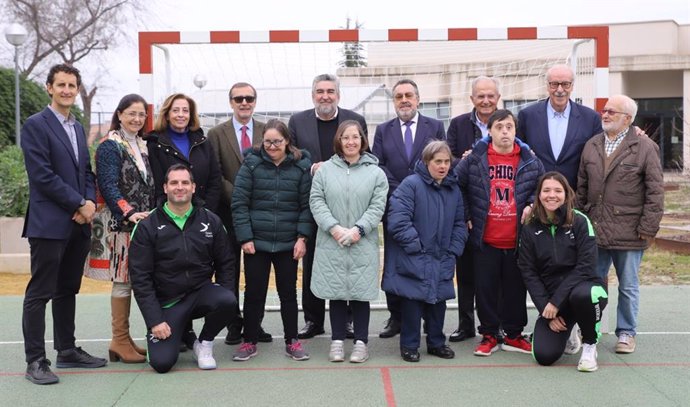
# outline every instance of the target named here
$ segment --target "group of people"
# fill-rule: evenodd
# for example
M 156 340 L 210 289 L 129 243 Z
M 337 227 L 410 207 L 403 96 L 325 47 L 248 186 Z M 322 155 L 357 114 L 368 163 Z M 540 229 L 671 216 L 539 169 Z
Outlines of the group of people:
M 250 83 L 237 82 L 228 93 L 233 118 L 203 134 L 195 101 L 182 93 L 169 96 L 160 108 L 151 133 L 143 134 L 148 115 L 146 100 L 134 94 L 123 97 L 113 115 L 110 130 L 97 147 L 93 173 L 83 129 L 70 112 L 81 84 L 79 70 L 65 64 L 52 67 L 46 85 L 52 104 L 26 121 L 22 129 L 22 144 L 31 189 L 24 233 L 31 245 L 31 277 L 24 300 L 23 323 L 28 380 L 40 385 L 59 382 L 45 353 L 45 306 L 52 299 L 57 368 L 99 368 L 108 362 L 76 347 L 74 335 L 75 299 L 83 275 L 111 282 L 112 339 L 109 349 L 109 361 L 146 362 L 161 374 L 173 368 L 180 352 L 191 348 L 200 369 L 214 369 L 213 339 L 227 327 L 226 344 L 238 346 L 231 359 L 244 362 L 258 355 L 258 343 L 274 340 L 262 327 L 271 267 L 275 274 L 287 356 L 298 361 L 310 359 L 302 340 L 325 333 L 325 300 L 329 301 L 331 343 L 328 357 L 333 363 L 346 360 L 345 340 L 352 339 L 349 362 L 362 363 L 369 358 L 370 303 L 383 288 L 390 314 L 380 338 L 400 337 L 400 355 L 406 362 L 418 362 L 422 330 L 426 333 L 426 353 L 449 360 L 455 356 L 443 332 L 447 300 L 455 297 L 454 278 L 456 274 L 460 324 L 448 339 L 456 343 L 476 336 L 475 299 L 481 338 L 473 354 L 487 357 L 498 349 L 533 354 L 538 364 L 553 365 L 563 353 L 578 353 L 581 335 L 584 344 L 578 370 L 597 370 L 596 353 L 601 313 L 607 302 L 607 274 L 613 262 L 619 281 L 616 353 L 634 352 L 639 298 L 637 274 L 643 252 L 657 231 L 663 211 L 663 181 L 657 145 L 632 125 L 637 109 L 634 100 L 622 95 L 611 97 L 600 114 L 569 99 L 575 79 L 571 68 L 559 64 L 546 72 L 548 99 L 521 110 L 517 118 L 508 110 L 498 109 L 499 85 L 495 78 L 477 77 L 472 84 L 473 111 L 452 119 L 447 135 L 442 122 L 419 113 L 419 88 L 413 80 L 403 78 L 391 88 L 396 117 L 377 126 L 370 149 L 365 118 L 339 106 L 339 78 L 329 74 L 315 76 L 312 87 L 313 108 L 294 114 L 286 124 L 276 119 L 263 123 L 253 118 L 258 93 Z M 132 293 L 147 324 L 146 348 L 139 347 L 130 336 L 129 319 Z M 527 291 L 539 312 L 531 342 L 522 332 L 527 323 Z M 301 260 L 304 327 L 298 330 L 297 275 Z M 383 279 L 379 280 L 379 224 L 383 221 Z M 245 279 L 243 311 L 239 306 L 241 257 Z M 191 320 L 203 317 L 205 321 L 197 336 Z

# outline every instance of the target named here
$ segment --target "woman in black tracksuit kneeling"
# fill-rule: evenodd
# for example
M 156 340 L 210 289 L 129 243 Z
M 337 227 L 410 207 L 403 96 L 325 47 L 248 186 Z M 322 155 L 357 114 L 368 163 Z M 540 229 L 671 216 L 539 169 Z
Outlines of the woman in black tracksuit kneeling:
M 535 326 L 532 345 L 534 358 L 540 365 L 550 365 L 556 362 L 563 353 L 571 330 L 576 322 L 580 327 L 584 344 L 577 370 L 586 372 L 598 370 L 596 344 L 601 334 L 599 328 L 602 312 L 607 303 L 607 293 L 601 280 L 595 273 L 597 249 L 593 226 L 587 216 L 574 209 L 574 192 L 563 175 L 554 171 L 543 175 L 538 184 L 533 209 L 521 233 L 518 260 L 518 265 L 529 293 L 540 314 Z

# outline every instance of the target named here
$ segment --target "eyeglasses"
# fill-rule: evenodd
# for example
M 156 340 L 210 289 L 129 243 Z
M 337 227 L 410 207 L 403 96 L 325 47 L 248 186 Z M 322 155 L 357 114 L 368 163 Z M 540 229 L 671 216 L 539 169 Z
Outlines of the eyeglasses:
M 141 119 L 145 119 L 147 118 L 147 114 L 146 113 L 136 112 L 131 111 L 129 112 L 124 113 L 124 115 L 131 119 L 139 118 Z
M 559 85 L 560 86 L 565 90 L 566 90 L 570 89 L 572 85 L 572 81 L 566 81 L 562 82 L 552 81 L 553 82 L 548 82 L 549 87 L 554 90 L 558 89 Z
M 283 139 L 277 139 L 275 140 L 263 140 L 263 146 L 266 148 L 268 148 L 272 146 L 279 147 L 286 141 Z
M 600 112 L 602 116 L 606 114 L 613 116 L 613 115 L 618 114 L 628 115 L 628 116 L 630 115 L 624 112 L 621 112 L 610 109 L 605 109 L 607 108 L 603 109 Z
M 254 96 L 236 96 L 231 98 L 235 103 L 241 104 L 243 101 L 243 100 L 247 102 L 248 103 L 253 103 L 256 99 L 256 97 Z
M 397 93 L 394 95 L 394 99 L 397 100 L 402 100 L 403 98 L 410 99 L 414 99 L 416 96 L 416 94 L 412 92 L 409 92 L 405 93 Z
M 341 136 L 340 139 L 341 142 L 347 142 L 356 141 L 361 139 L 361 136 Z

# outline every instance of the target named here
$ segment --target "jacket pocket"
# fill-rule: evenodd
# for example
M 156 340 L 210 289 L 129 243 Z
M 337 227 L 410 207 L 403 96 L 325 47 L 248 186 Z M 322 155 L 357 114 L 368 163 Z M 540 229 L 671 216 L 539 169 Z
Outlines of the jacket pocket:
M 399 256 L 398 260 L 396 263 L 396 270 L 399 275 L 424 281 L 426 272 L 425 273 L 427 263 L 433 261 L 426 253 L 421 252 L 416 254 Z
M 613 214 L 617 216 L 636 215 L 641 215 L 643 210 L 643 206 L 630 206 L 614 205 L 613 208 Z

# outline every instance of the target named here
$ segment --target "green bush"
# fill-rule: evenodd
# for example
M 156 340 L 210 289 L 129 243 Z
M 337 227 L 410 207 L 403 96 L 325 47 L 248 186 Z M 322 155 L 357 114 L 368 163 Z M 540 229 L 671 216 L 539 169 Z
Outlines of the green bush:
M 20 148 L 14 145 L 10 145 L 2 148 L 0 152 L 0 216 L 15 217 L 23 217 L 27 208 L 29 194 L 29 189 L 28 180 L 24 165 L 23 154 Z

